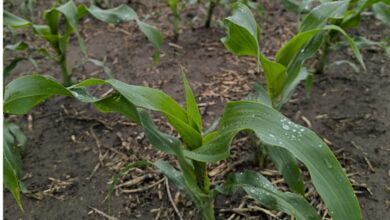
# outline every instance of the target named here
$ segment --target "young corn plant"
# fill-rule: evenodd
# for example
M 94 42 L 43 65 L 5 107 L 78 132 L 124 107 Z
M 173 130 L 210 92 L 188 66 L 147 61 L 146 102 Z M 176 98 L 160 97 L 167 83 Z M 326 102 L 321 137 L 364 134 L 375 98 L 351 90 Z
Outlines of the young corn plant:
M 207 18 L 205 23 L 205 27 L 210 27 L 214 11 L 215 8 L 220 5 L 224 5 L 227 10 L 230 11 L 232 10 L 232 5 L 234 5 L 236 3 L 241 3 L 258 12 L 258 14 L 260 17 L 264 17 L 265 15 L 263 6 L 258 2 L 254 1 L 246 0 L 210 0 L 208 4 Z
M 228 34 L 222 41 L 228 50 L 237 55 L 243 55 L 255 57 L 258 64 L 258 68 L 262 67 L 266 80 L 266 90 L 259 84 L 255 85 L 256 95 L 252 96 L 248 99 L 258 101 L 279 111 L 285 103 L 289 100 L 299 83 L 303 80 L 312 81 L 312 76 L 304 66 L 305 61 L 316 53 L 321 45 L 321 41 L 316 41 L 317 36 L 325 31 L 332 30 L 338 31 L 345 35 L 354 50 L 356 57 L 362 57 L 354 42 L 349 36 L 338 27 L 330 25 L 315 29 L 299 33 L 286 43 L 277 53 L 274 60 L 268 59 L 260 50 L 260 28 L 257 23 L 249 8 L 243 4 L 236 4 L 232 16 L 226 18 L 224 22 L 227 29 Z M 289 151 L 279 148 L 275 148 L 262 142 L 260 146 L 259 165 L 264 164 L 266 154 L 282 174 L 287 184 L 296 192 L 304 195 L 304 186 L 302 177 L 297 163 L 294 157 Z M 285 127 L 290 130 L 290 125 Z
M 103 80 L 99 79 L 91 79 L 83 81 L 70 87 L 65 87 L 50 77 L 39 75 L 30 75 L 15 79 L 6 86 L 5 91 L 3 108 L 6 113 L 19 115 L 28 113 L 34 106 L 55 95 L 68 96 L 75 98 L 82 102 L 91 103 L 102 112 L 118 112 L 144 128 L 145 136 L 156 149 L 174 156 L 179 163 L 179 169 L 174 168 L 167 162 L 159 160 L 153 163 L 164 175 L 191 199 L 199 210 L 203 219 L 210 220 L 216 219 L 213 207 L 213 201 L 217 193 L 229 194 L 241 188 L 250 196 L 257 200 L 265 207 L 286 213 L 297 219 L 322 219 L 301 194 L 280 191 L 269 181 L 259 173 L 252 171 L 230 174 L 226 182 L 218 186 L 211 186 L 207 172 L 208 164 L 227 159 L 230 153 L 230 146 L 235 136 L 242 131 L 251 130 L 265 144 L 273 148 L 287 151 L 295 158 L 301 161 L 309 171 L 313 184 L 329 210 L 331 217 L 335 220 L 353 219 L 360 220 L 361 216 L 359 204 L 348 179 L 340 164 L 327 145 L 311 130 L 294 123 L 270 106 L 255 101 L 241 101 L 229 102 L 226 107 L 218 129 L 208 133 L 203 132 L 203 125 L 195 98 L 187 80 L 183 74 L 184 91 L 186 100 L 186 107 L 183 107 L 172 98 L 160 90 L 128 84 L 114 79 Z M 147 111 L 155 111 L 161 113 L 175 129 L 181 138 L 175 137 L 158 130 Z M 114 92 L 104 97 L 95 97 L 87 92 L 87 87 L 100 84 L 107 84 L 113 88 Z M 138 162 L 128 166 L 146 165 L 150 162 Z
M 101 62 L 97 60 L 89 58 L 84 42 L 80 34 L 78 22 L 82 18 L 88 14 L 90 14 L 97 19 L 107 23 L 116 24 L 125 23 L 131 21 L 136 21 L 140 29 L 154 46 L 156 50 L 154 56 L 155 63 L 159 61 L 159 52 L 162 41 L 162 37 L 159 31 L 152 26 L 141 21 L 133 9 L 125 5 L 122 5 L 115 8 L 104 10 L 92 5 L 88 7 L 82 4 L 77 5 L 71 0 L 64 4 L 44 11 L 43 16 L 46 24 L 42 25 L 34 24 L 7 11 L 3 12 L 4 25 L 13 30 L 21 28 L 32 28 L 34 35 L 48 42 L 54 52 L 42 49 L 49 58 L 54 58 L 55 62 L 60 66 L 62 75 L 63 84 L 67 86 L 72 85 L 72 69 L 68 62 L 68 46 L 71 35 L 76 34 L 80 49 L 84 57 L 83 63 L 90 62 L 103 68 L 110 78 L 112 76 L 108 68 Z M 17 59 L 11 62 L 11 67 L 16 67 Z M 65 21 L 65 26 L 62 26 L 62 16 Z M 22 45 L 22 42 L 17 43 Z
M 10 122 L 4 121 L 3 128 L 3 182 L 5 187 L 11 192 L 17 203 L 20 209 L 23 210 L 21 199 L 20 192 L 23 188 L 23 184 L 21 180 L 22 176 L 22 160 L 21 155 L 25 148 L 27 141 L 26 137 L 19 127 L 15 124 Z
M 179 0 L 165 0 L 166 3 L 172 11 L 173 19 L 172 24 L 173 22 L 174 37 L 175 41 L 177 41 L 179 37 L 180 33 L 181 13 L 181 9 L 179 8 L 181 3 Z
M 378 12 L 378 9 L 390 4 L 388 0 L 383 1 L 375 0 L 344 0 L 342 1 L 334 1 L 324 2 L 311 10 L 303 19 L 299 27 L 300 32 L 308 31 L 314 29 L 323 27 L 327 25 L 333 25 L 343 30 L 346 30 L 359 27 L 363 12 L 367 9 L 373 7 L 374 11 Z M 333 46 L 340 42 L 340 31 L 332 30 L 317 35 L 316 40 L 323 41 L 321 48 L 321 52 L 319 60 L 316 66 L 316 73 L 323 73 L 324 69 L 327 64 L 329 54 Z M 364 63 L 361 57 L 357 57 L 358 60 L 364 71 L 366 71 Z M 356 69 L 359 67 L 349 61 L 343 61 L 343 63 L 349 64 Z M 352 47 L 352 51 L 357 49 Z

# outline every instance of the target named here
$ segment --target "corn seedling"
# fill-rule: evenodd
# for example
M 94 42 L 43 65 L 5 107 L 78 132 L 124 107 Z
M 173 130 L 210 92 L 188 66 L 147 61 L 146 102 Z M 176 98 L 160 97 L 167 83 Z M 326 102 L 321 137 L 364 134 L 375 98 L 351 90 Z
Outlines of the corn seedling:
M 177 41 L 180 34 L 181 13 L 181 9 L 179 8 L 181 4 L 182 3 L 178 0 L 165 0 L 166 4 L 168 5 L 172 12 L 173 19 L 173 25 L 174 35 L 175 41 Z
M 179 171 L 164 161 L 159 161 L 152 163 L 173 183 L 193 200 L 205 220 L 215 220 L 213 205 L 214 196 L 219 192 L 229 194 L 239 188 L 268 208 L 284 212 L 298 219 L 321 219 L 312 206 L 299 194 L 278 191 L 267 179 L 260 174 L 253 171 L 246 171 L 242 173 L 231 174 L 224 184 L 216 187 L 210 185 L 207 170 L 208 164 L 227 159 L 230 153 L 231 142 L 238 133 L 244 130 L 251 130 L 265 144 L 276 149 L 282 149 L 287 151 L 306 166 L 310 174 L 313 184 L 324 201 L 333 219 L 337 220 L 352 219 L 361 219 L 361 214 L 358 202 L 351 185 L 340 164 L 327 145 L 312 131 L 294 123 L 270 106 L 258 102 L 248 101 L 241 101 L 229 102 L 226 107 L 218 129 L 207 133 L 203 132 L 202 120 L 192 91 L 187 80 L 183 74 L 184 91 L 186 99 L 185 109 L 171 97 L 159 90 L 141 86 L 130 85 L 114 79 L 103 80 L 99 79 L 89 79 L 67 88 L 51 78 L 41 75 L 30 75 L 15 79 L 6 86 L 3 107 L 5 112 L 11 114 L 26 114 L 35 106 L 52 96 L 57 95 L 74 97 L 82 102 L 93 103 L 96 108 L 103 112 L 118 112 L 144 128 L 145 136 L 156 149 L 174 156 L 179 163 Z M 147 110 L 161 113 L 174 128 L 179 135 L 180 139 L 158 130 L 150 116 Z M 108 84 L 116 91 L 104 97 L 95 97 L 87 92 L 87 87 L 101 84 Z
M 261 85 L 255 85 L 256 95 L 249 98 L 265 104 L 279 111 L 285 103 L 289 100 L 299 83 L 303 80 L 312 81 L 312 76 L 304 66 L 304 62 L 315 54 L 321 45 L 321 41 L 315 41 L 316 36 L 323 31 L 334 30 L 341 32 L 347 37 L 352 47 L 357 48 L 352 39 L 347 35 L 338 26 L 325 26 L 321 28 L 314 29 L 300 33 L 284 44 L 284 45 L 277 53 L 274 61 L 270 60 L 261 53 L 260 48 L 260 29 L 255 20 L 248 7 L 242 4 L 236 4 L 232 16 L 225 19 L 225 25 L 227 29 L 228 36 L 222 39 L 225 46 L 228 50 L 237 55 L 245 55 L 255 57 L 259 66 L 261 66 L 265 75 L 267 90 L 263 89 Z M 279 148 L 275 148 L 261 142 L 260 148 L 259 165 L 264 164 L 265 156 L 265 152 L 283 175 L 286 182 L 294 191 L 303 194 L 304 192 L 304 186 L 300 170 L 294 156 L 286 150 Z M 355 53 L 357 57 L 361 57 L 359 50 L 355 49 Z
M 235 8 L 233 7 L 235 3 L 241 3 L 258 12 L 258 14 L 260 17 L 264 17 L 265 15 L 263 6 L 258 2 L 254 1 L 244 0 L 211 0 L 209 2 L 207 14 L 207 18 L 205 23 L 205 27 L 210 27 L 213 15 L 214 9 L 219 5 L 224 5 L 225 7 L 228 11 L 231 11 Z
M 4 121 L 3 128 L 3 181 L 4 185 L 12 194 L 21 210 L 23 210 L 22 205 L 20 194 L 21 189 L 23 189 L 21 180 L 22 176 L 22 162 L 21 153 L 23 152 L 26 145 L 27 139 L 24 134 L 16 124 L 10 122 Z
M 66 3 L 57 7 L 44 11 L 43 15 L 46 22 L 46 25 L 38 25 L 17 16 L 5 10 L 3 15 L 4 23 L 9 29 L 28 28 L 32 28 L 34 35 L 47 41 L 54 51 L 55 55 L 51 54 L 46 50 L 48 57 L 52 58 L 54 57 L 55 62 L 60 66 L 64 85 L 71 85 L 72 70 L 68 62 L 68 46 L 71 35 L 76 34 L 81 52 L 83 53 L 84 59 L 83 63 L 90 62 L 99 66 L 103 66 L 104 71 L 108 69 L 102 62 L 89 58 L 82 38 L 78 29 L 78 23 L 80 19 L 88 14 L 90 14 L 97 19 L 107 23 L 115 24 L 119 24 L 131 21 L 136 21 L 140 29 L 154 46 L 156 50 L 154 57 L 155 62 L 157 62 L 159 58 L 159 50 L 162 43 L 162 37 L 159 31 L 152 26 L 145 23 L 140 20 L 134 10 L 129 7 L 124 5 L 111 9 L 103 10 L 93 5 L 87 8 L 84 4 L 77 5 L 71 0 Z M 65 20 L 65 26 L 61 28 L 61 15 Z M 109 71 L 105 72 L 111 77 L 112 77 Z M 12 61 L 12 65 L 16 61 Z
M 13 59 L 9 64 L 4 67 L 3 72 L 3 77 L 5 78 L 9 76 L 11 72 L 17 65 L 20 61 L 26 60 L 30 62 L 34 67 L 36 71 L 39 71 L 39 67 L 36 61 L 35 60 L 33 55 L 37 53 L 39 54 L 43 53 L 44 55 L 48 54 L 46 53 L 47 51 L 43 49 L 41 49 L 31 48 L 26 42 L 22 41 L 19 42 L 15 44 L 6 45 L 4 48 L 3 53 L 6 51 L 10 51 L 23 52 L 27 54 L 28 55 L 19 56 Z
M 372 7 L 378 16 L 378 8 L 382 9 L 385 6 L 389 4 L 388 0 L 383 1 L 375 0 L 361 0 L 355 1 L 345 0 L 343 1 L 335 1 L 325 2 L 314 8 L 304 18 L 299 27 L 299 31 L 306 31 L 328 25 L 333 25 L 338 27 L 343 30 L 355 28 L 360 24 L 361 18 L 365 10 Z M 331 48 L 335 44 L 340 41 L 339 38 L 340 32 L 331 29 L 330 31 L 322 33 L 317 36 L 317 40 L 322 40 L 323 42 L 320 58 L 315 69 L 317 73 L 322 73 L 326 65 Z M 361 57 L 357 57 L 358 60 L 364 71 L 366 70 L 364 63 Z M 351 46 L 352 50 L 357 50 Z M 384 18 L 380 14 L 379 17 Z

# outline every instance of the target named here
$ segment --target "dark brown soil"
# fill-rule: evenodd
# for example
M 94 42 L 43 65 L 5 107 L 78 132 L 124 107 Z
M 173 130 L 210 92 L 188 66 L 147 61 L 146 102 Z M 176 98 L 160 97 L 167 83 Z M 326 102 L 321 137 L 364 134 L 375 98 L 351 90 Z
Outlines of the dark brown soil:
M 154 161 L 161 158 L 172 159 L 154 150 L 144 138 L 142 131 L 119 115 L 98 113 L 91 105 L 81 104 L 70 98 L 55 97 L 38 106 L 28 116 L 8 117 L 22 126 L 29 139 L 23 161 L 24 183 L 31 192 L 22 197 L 25 212 L 20 212 L 9 191 L 4 191 L 4 219 L 104 219 L 110 216 L 120 219 L 176 219 L 162 175 L 152 168 L 144 168 L 131 171 L 123 178 L 122 183 L 139 177 L 140 181 L 135 185 L 118 189 L 111 199 L 104 201 L 111 178 L 126 164 L 141 159 Z M 390 219 L 388 212 L 390 194 L 389 190 L 390 174 L 389 160 L 390 146 L 390 61 L 380 50 L 366 50 L 364 56 L 368 71 L 364 74 L 356 74 L 347 66 L 334 66 L 327 69 L 323 75 L 316 75 L 312 95 L 306 98 L 303 88 L 299 88 L 297 93 L 282 111 L 298 123 L 309 126 L 328 142 L 346 169 L 357 193 L 365 219 Z M 140 15 L 150 15 L 148 21 L 164 31 L 164 44 L 160 63 L 154 66 L 151 60 L 152 48 L 133 24 L 113 27 L 89 18 L 82 25 L 82 33 L 86 41 L 90 56 L 102 60 L 111 67 L 116 78 L 131 84 L 141 84 L 159 88 L 183 103 L 183 95 L 180 77 L 180 66 L 187 68 L 189 81 L 197 94 L 207 128 L 223 111 L 224 102 L 243 98 L 250 90 L 251 82 L 260 78 L 254 73 L 255 65 L 254 60 L 242 57 L 238 58 L 226 51 L 220 41 L 224 34 L 223 30 L 216 25 L 211 29 L 202 28 L 197 24 L 185 26 L 177 42 L 173 43 L 173 36 L 168 18 L 168 9 L 163 2 L 145 1 L 133 1 L 133 6 Z M 263 52 L 272 57 L 282 43 L 295 34 L 296 16 L 282 9 L 277 1 L 271 3 L 263 1 L 267 12 L 266 21 L 261 21 Z M 223 179 L 224 171 L 229 166 L 232 170 L 257 169 L 253 156 L 254 149 L 245 138 L 236 141 L 232 151 L 232 158 L 210 167 L 214 184 Z M 241 195 L 235 195 L 231 198 L 217 197 L 216 208 L 219 219 L 227 219 L 234 213 L 226 209 L 236 208 L 243 202 L 254 203 Z M 199 219 L 191 203 L 171 185 L 170 191 L 185 219 Z M 389 33 L 388 29 L 370 19 L 366 19 L 361 28 L 355 32 L 373 38 L 382 37 Z M 78 81 L 92 76 L 104 77 L 103 73 L 95 67 L 87 65 L 74 71 Z M 77 48 L 76 40 L 72 39 L 69 58 L 74 65 L 78 64 L 81 56 Z M 42 72 L 59 77 L 59 70 L 53 65 L 40 59 Z M 236 214 L 244 219 L 267 219 L 268 215 L 261 211 Z M 13 72 L 14 76 L 24 75 L 32 71 L 30 63 L 23 63 Z M 332 60 L 351 59 L 350 51 L 345 50 L 332 53 Z M 183 15 L 184 23 L 188 23 L 192 13 L 203 13 L 195 7 L 190 9 L 191 13 Z M 141 189 L 152 185 L 156 186 L 137 193 L 125 192 L 130 189 Z M 276 179 L 275 173 L 268 167 L 262 173 Z M 222 18 L 225 12 L 221 7 L 217 12 Z M 160 126 L 167 128 L 162 121 L 158 120 Z

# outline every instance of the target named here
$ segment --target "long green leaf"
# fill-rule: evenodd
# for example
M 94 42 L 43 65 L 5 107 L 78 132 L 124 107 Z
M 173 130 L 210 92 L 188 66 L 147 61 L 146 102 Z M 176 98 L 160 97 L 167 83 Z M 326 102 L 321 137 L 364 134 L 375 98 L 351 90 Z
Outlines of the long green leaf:
M 163 113 L 182 137 L 187 145 L 191 148 L 199 147 L 202 143 L 202 138 L 200 133 L 191 127 L 188 123 L 188 117 L 186 112 L 176 101 L 166 94 L 156 89 L 139 86 L 129 85 L 114 79 L 106 80 L 87 80 L 67 89 L 53 79 L 38 75 L 33 75 L 19 78 L 13 81 L 6 87 L 3 106 L 5 112 L 15 114 L 25 114 L 38 104 L 51 96 L 56 95 L 73 96 L 83 102 L 96 102 L 102 100 L 91 96 L 79 87 L 108 83 L 115 88 L 121 95 L 136 106 Z
M 198 106 L 197 105 L 195 97 L 188 81 L 186 77 L 184 72 L 182 72 L 183 85 L 186 99 L 187 109 L 188 120 L 189 122 L 193 127 L 195 129 L 200 133 L 202 133 L 202 121 Z
M 90 8 L 84 7 L 84 10 L 87 10 L 91 15 L 100 20 L 107 23 L 116 24 L 121 24 L 126 23 L 130 21 L 136 21 L 139 28 L 146 37 L 152 44 L 155 49 L 155 52 L 153 56 L 154 63 L 158 63 L 160 56 L 160 50 L 163 43 L 163 39 L 162 35 L 158 29 L 151 25 L 144 22 L 139 19 L 136 13 L 133 9 L 126 5 L 121 5 L 117 7 L 112 9 L 108 9 L 104 10 L 92 5 Z
M 317 220 L 321 219 L 312 206 L 301 196 L 297 194 L 287 192 L 283 192 L 279 191 L 263 176 L 256 172 L 252 171 L 246 171 L 242 173 L 234 173 L 229 175 L 227 181 L 223 185 L 218 188 L 218 192 L 219 191 L 226 194 L 230 194 L 239 188 L 243 188 L 248 195 L 261 203 L 261 204 L 270 209 L 284 212 L 290 215 L 295 217 L 299 220 Z
M 281 147 L 287 150 L 291 153 L 306 166 L 310 174 L 313 184 L 329 209 L 332 218 L 336 220 L 351 219 L 361 219 L 361 213 L 358 201 L 353 192 L 352 187 L 347 177 L 340 164 L 327 146 L 315 133 L 308 129 L 294 123 L 275 110 L 265 105 L 258 103 L 241 101 L 243 102 L 230 102 L 226 109 L 221 123 L 222 129 L 219 135 L 201 147 L 193 151 L 185 151 L 185 155 L 190 158 L 199 161 L 212 162 L 226 159 L 229 155 L 229 147 L 232 139 L 239 131 L 248 129 L 253 130 L 264 144 Z
M 17 125 L 9 122 L 4 122 L 3 137 L 3 176 L 4 186 L 11 192 L 17 203 L 20 209 L 23 210 L 23 208 L 20 195 L 21 187 L 20 185 L 21 179 L 22 166 L 21 151 L 25 147 L 27 139 L 23 133 Z
M 253 56 L 258 58 L 259 54 L 259 45 L 258 38 L 259 40 L 260 31 L 258 26 L 251 12 L 248 7 L 241 3 L 237 3 L 233 12 L 232 16 L 225 18 L 224 23 L 227 29 L 228 33 L 227 37 L 223 38 L 222 41 L 227 49 L 237 55 L 246 55 Z
M 282 174 L 285 181 L 289 187 L 299 194 L 304 195 L 304 188 L 303 179 L 298 165 L 294 156 L 287 150 L 283 148 L 272 146 L 265 145 L 266 152 L 269 157 L 278 169 Z
M 59 83 L 49 78 L 43 76 L 37 75 L 31 75 L 29 76 L 24 76 L 12 81 L 5 87 L 3 108 L 4 112 L 14 114 L 25 114 L 31 110 L 31 108 L 53 95 L 71 96 L 72 94 Z
M 5 10 L 4 9 L 3 16 L 3 24 L 9 27 L 14 28 L 22 28 L 31 26 L 31 22 L 28 21 L 13 14 Z
M 314 29 L 320 28 L 326 25 L 327 20 L 332 17 L 339 16 L 341 16 L 344 12 L 345 11 L 349 1 L 336 1 L 332 2 L 326 3 L 321 4 L 315 8 L 306 16 L 302 22 L 299 27 L 299 31 L 301 32 L 308 31 Z
M 176 158 L 179 162 L 181 170 L 182 171 L 185 184 L 192 193 L 188 194 L 192 197 L 193 196 L 196 198 L 195 203 L 198 199 L 200 201 L 209 197 L 198 187 L 195 175 L 195 171 L 193 166 L 184 156 L 182 147 L 179 140 L 169 135 L 163 133 L 157 130 L 156 127 L 148 114 L 144 111 L 140 111 L 140 116 L 142 125 L 145 131 L 145 135 L 152 145 L 158 149 L 162 150 L 168 153 L 174 154 Z
M 262 65 L 266 78 L 267 84 L 267 91 L 268 95 L 272 101 L 273 102 L 278 98 L 283 89 L 283 88 L 288 76 L 287 75 L 285 66 L 279 63 L 271 61 L 267 58 L 261 54 L 260 55 L 260 61 Z
M 138 20 L 137 23 L 140 29 L 146 37 L 152 44 L 156 51 L 155 52 L 153 56 L 154 63 L 158 63 L 160 58 L 160 50 L 163 43 L 163 38 L 161 32 L 153 26 L 146 23 Z
M 137 14 L 136 13 L 133 9 L 126 5 L 121 5 L 115 8 L 103 10 L 98 7 L 94 5 L 89 6 L 91 7 L 85 9 L 91 14 L 91 15 L 95 17 L 95 18 L 107 23 L 115 24 L 119 24 L 126 23 L 130 21 L 137 20 L 138 18 Z

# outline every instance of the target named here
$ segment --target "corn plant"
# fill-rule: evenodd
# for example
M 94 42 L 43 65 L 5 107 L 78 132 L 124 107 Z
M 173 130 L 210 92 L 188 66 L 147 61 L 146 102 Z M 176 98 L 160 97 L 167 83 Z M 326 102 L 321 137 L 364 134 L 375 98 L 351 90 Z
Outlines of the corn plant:
M 46 22 L 45 25 L 34 24 L 9 12 L 4 11 L 3 15 L 4 23 L 9 29 L 28 28 L 32 28 L 34 35 L 47 41 L 54 51 L 54 55 L 48 52 L 47 53 L 48 57 L 54 58 L 55 62 L 60 66 L 64 85 L 71 86 L 72 69 L 69 65 L 67 56 L 68 52 L 68 46 L 71 35 L 76 34 L 81 52 L 83 53 L 84 59 L 83 63 L 90 62 L 104 67 L 103 63 L 97 60 L 91 59 L 88 56 L 84 42 L 79 32 L 79 28 L 78 21 L 83 17 L 89 14 L 101 21 L 114 24 L 119 24 L 131 21 L 136 21 L 140 29 L 151 42 L 156 50 L 154 57 L 155 62 L 157 62 L 159 58 L 159 50 L 162 43 L 162 37 L 159 31 L 152 26 L 145 23 L 140 20 L 134 10 L 129 7 L 124 5 L 111 9 L 103 10 L 93 5 L 87 8 L 84 4 L 77 5 L 71 0 L 64 4 L 44 11 L 43 15 Z M 63 16 L 66 22 L 64 27 L 61 27 L 61 16 Z M 110 71 L 105 72 L 111 77 Z M 16 61 L 12 61 L 12 65 Z M 102 69 L 107 70 L 107 67 Z
M 57 95 L 74 97 L 82 102 L 93 103 L 96 108 L 103 112 L 118 112 L 144 128 L 145 136 L 156 149 L 174 156 L 179 162 L 179 171 L 164 161 L 159 161 L 152 163 L 173 183 L 187 194 L 194 202 L 204 219 L 211 220 L 215 219 L 213 200 L 217 193 L 229 194 L 240 188 L 267 208 L 284 212 L 298 219 L 321 219 L 312 206 L 299 194 L 278 191 L 268 180 L 259 173 L 252 171 L 230 174 L 225 183 L 216 187 L 210 185 L 207 170 L 208 164 L 227 159 L 230 153 L 231 142 L 238 133 L 244 130 L 252 130 L 261 141 L 272 148 L 285 150 L 303 163 L 307 167 L 314 186 L 330 211 L 332 218 L 336 220 L 351 219 L 361 219 L 361 214 L 358 202 L 347 177 L 341 166 L 327 145 L 312 131 L 294 123 L 268 105 L 251 101 L 241 101 L 229 102 L 226 107 L 218 129 L 208 133 L 203 132 L 203 125 L 194 95 L 185 76 L 183 75 L 184 92 L 186 99 L 185 109 L 171 97 L 159 90 L 141 86 L 132 85 L 113 79 L 104 80 L 98 79 L 89 79 L 67 88 L 50 77 L 41 75 L 30 75 L 15 79 L 6 86 L 3 106 L 4 112 L 11 114 L 26 114 L 35 106 L 52 96 Z M 175 129 L 179 135 L 180 139 L 158 130 L 150 116 L 147 110 L 160 112 Z M 116 91 L 104 97 L 96 97 L 88 93 L 86 87 L 100 84 L 108 84 Z
M 345 0 L 343 1 L 331 1 L 325 2 L 314 8 L 304 18 L 299 27 L 299 31 L 307 31 L 313 29 L 322 27 L 328 24 L 334 25 L 344 30 L 355 28 L 359 26 L 363 12 L 367 9 L 373 7 L 374 11 L 381 14 L 381 12 L 378 12 L 378 8 L 383 9 L 390 4 L 390 1 L 386 0 L 382 1 L 378 0 Z M 331 30 L 316 37 L 320 40 L 324 42 L 322 46 L 320 58 L 316 66 L 316 73 L 322 73 L 327 63 L 328 57 L 332 46 L 340 42 L 339 36 L 340 32 L 333 30 Z M 366 70 L 363 61 L 359 59 L 359 61 L 364 71 Z M 383 18 L 380 14 L 379 18 Z
M 175 36 L 175 40 L 177 41 L 180 33 L 180 25 L 181 19 L 180 14 L 181 16 L 181 10 L 179 9 L 180 1 L 176 0 L 165 0 L 166 4 L 168 5 L 172 12 L 173 18 L 173 27 Z
M 3 182 L 5 187 L 10 191 L 17 202 L 18 206 L 23 210 L 21 201 L 20 192 L 22 188 L 21 176 L 22 170 L 22 164 L 21 153 L 23 152 L 27 142 L 27 138 L 21 130 L 16 124 L 10 122 L 4 121 L 3 128 Z
M 279 109 L 287 102 L 295 90 L 300 81 L 306 79 L 309 74 L 307 69 L 304 66 L 305 61 L 316 53 L 322 44 L 322 41 L 317 41 L 318 34 L 325 33 L 328 31 L 336 31 L 345 36 L 359 62 L 364 65 L 360 51 L 353 40 L 340 28 L 334 25 L 326 25 L 319 28 L 311 28 L 307 31 L 303 31 L 299 33 L 283 45 L 276 55 L 274 60 L 270 60 L 261 52 L 260 35 L 261 30 L 256 21 L 249 8 L 242 4 L 236 4 L 232 16 L 227 17 L 224 22 L 228 35 L 222 41 L 227 49 L 233 53 L 240 56 L 251 56 L 257 59 L 258 68 L 262 67 L 265 75 L 267 87 L 267 94 L 268 100 L 264 103 L 270 103 L 274 108 Z
M 258 14 L 260 17 L 264 17 L 265 15 L 263 6 L 258 2 L 254 1 L 244 0 L 210 0 L 208 4 L 207 17 L 205 24 L 205 27 L 210 27 L 213 15 L 214 9 L 219 5 L 224 5 L 227 10 L 230 11 L 232 10 L 232 6 L 236 3 L 240 3 L 244 4 L 250 8 L 258 12 Z
M 45 49 L 41 48 L 33 48 L 25 42 L 24 41 L 20 41 L 14 44 L 10 44 L 5 46 L 3 52 L 8 51 L 23 52 L 27 53 L 27 56 L 23 55 L 15 58 L 7 65 L 4 67 L 3 72 L 3 77 L 5 78 L 9 76 L 11 72 L 17 65 L 20 61 L 26 60 L 30 62 L 34 67 L 36 71 L 39 71 L 39 67 L 37 63 L 34 58 L 35 53 L 36 54 L 42 54 L 47 55 L 47 51 Z
M 242 4 L 236 4 L 232 16 L 225 19 L 225 24 L 228 34 L 222 41 L 228 50 L 237 55 L 245 55 L 255 57 L 259 67 L 261 64 L 266 80 L 267 91 L 259 84 L 255 85 L 256 93 L 249 98 L 270 106 L 279 111 L 285 103 L 289 100 L 299 83 L 303 80 L 311 80 L 312 76 L 304 66 L 304 62 L 315 54 L 321 45 L 321 41 L 315 41 L 317 35 L 325 31 L 330 30 L 338 31 L 345 35 L 354 50 L 356 57 L 360 58 L 361 55 L 354 42 L 343 30 L 336 26 L 325 26 L 321 28 L 314 29 L 300 33 L 284 44 L 284 45 L 277 53 L 273 62 L 260 52 L 260 28 L 257 24 L 249 8 Z M 267 154 L 282 174 L 287 184 L 296 192 L 304 195 L 304 186 L 302 176 L 295 158 L 289 151 L 279 148 L 275 148 L 262 142 L 260 146 L 259 165 L 263 166 Z
M 390 0 L 381 0 L 383 1 L 378 1 L 372 5 L 372 11 L 375 17 L 389 27 L 390 27 Z M 360 48 L 376 46 L 383 49 L 389 58 L 390 56 L 390 38 L 388 35 L 386 38 L 378 42 L 369 40 L 367 38 L 361 37 L 358 38 L 359 42 L 358 41 L 359 46 L 362 45 L 362 47 Z

